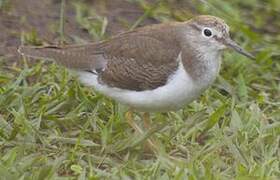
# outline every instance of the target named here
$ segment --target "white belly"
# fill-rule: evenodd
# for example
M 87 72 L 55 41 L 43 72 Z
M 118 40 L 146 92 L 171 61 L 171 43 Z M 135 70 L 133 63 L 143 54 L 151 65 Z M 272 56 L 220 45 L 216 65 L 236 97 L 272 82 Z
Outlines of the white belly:
M 120 102 L 138 110 L 151 112 L 152 111 L 157 111 L 161 112 L 179 109 L 193 100 L 198 97 L 205 88 L 205 85 L 203 88 L 193 82 L 192 78 L 188 75 L 184 68 L 182 63 L 180 62 L 178 70 L 171 76 L 166 85 L 157 88 L 152 90 L 139 91 L 125 90 L 118 88 L 110 87 L 106 85 L 99 83 L 96 75 L 88 72 L 79 72 L 80 80 L 85 84 L 89 86 L 93 86 L 97 91 Z

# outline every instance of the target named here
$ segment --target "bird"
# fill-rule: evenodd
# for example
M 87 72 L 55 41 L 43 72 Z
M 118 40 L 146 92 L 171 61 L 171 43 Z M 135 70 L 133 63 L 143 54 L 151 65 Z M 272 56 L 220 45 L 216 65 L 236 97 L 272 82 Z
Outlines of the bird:
M 132 115 L 133 111 L 137 111 L 144 112 L 143 120 L 145 124 L 149 124 L 149 114 L 152 112 L 165 112 L 179 110 L 200 96 L 206 89 L 210 87 L 219 73 L 221 62 L 221 56 L 224 50 L 229 48 L 251 59 L 255 58 L 252 54 L 246 51 L 234 41 L 231 39 L 228 26 L 223 19 L 209 15 L 200 15 L 183 22 L 172 22 L 149 25 L 118 34 L 106 40 L 79 45 L 51 46 L 20 46 L 18 52 L 23 56 L 53 60 L 57 63 L 70 69 L 76 71 L 80 81 L 87 86 L 93 87 L 98 92 L 116 101 L 129 107 L 126 117 L 130 125 L 137 131 L 141 131 L 134 121 Z

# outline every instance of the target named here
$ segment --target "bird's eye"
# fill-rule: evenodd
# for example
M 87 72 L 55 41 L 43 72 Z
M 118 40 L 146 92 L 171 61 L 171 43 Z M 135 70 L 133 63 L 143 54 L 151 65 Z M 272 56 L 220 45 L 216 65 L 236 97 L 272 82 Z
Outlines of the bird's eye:
M 208 37 L 212 37 L 213 34 L 211 29 L 209 28 L 204 28 L 203 30 L 203 34 L 204 36 L 210 38 Z

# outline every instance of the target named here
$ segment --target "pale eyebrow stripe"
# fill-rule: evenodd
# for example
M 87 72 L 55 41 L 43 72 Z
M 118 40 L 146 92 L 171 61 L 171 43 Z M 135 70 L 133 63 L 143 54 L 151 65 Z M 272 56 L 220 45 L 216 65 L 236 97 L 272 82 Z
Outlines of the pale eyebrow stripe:
M 203 30 L 195 23 L 191 23 L 190 26 L 199 31 Z

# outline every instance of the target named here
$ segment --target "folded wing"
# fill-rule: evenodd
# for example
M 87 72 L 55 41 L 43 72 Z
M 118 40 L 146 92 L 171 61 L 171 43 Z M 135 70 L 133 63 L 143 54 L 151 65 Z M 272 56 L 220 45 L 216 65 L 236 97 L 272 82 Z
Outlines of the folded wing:
M 180 45 L 177 40 L 175 30 L 169 25 L 156 25 L 151 27 L 142 28 L 118 35 L 108 40 L 96 43 L 74 46 L 57 47 L 53 46 L 41 47 L 20 47 L 19 52 L 24 55 L 32 57 L 37 57 L 51 59 L 55 60 L 59 64 L 63 65 L 69 68 L 85 71 L 94 71 L 98 69 L 101 70 L 98 75 L 100 82 L 112 87 L 138 91 L 154 89 L 163 85 L 166 83 L 170 75 L 175 71 L 178 64 L 177 59 L 180 52 Z M 164 27 L 166 31 L 161 31 Z

